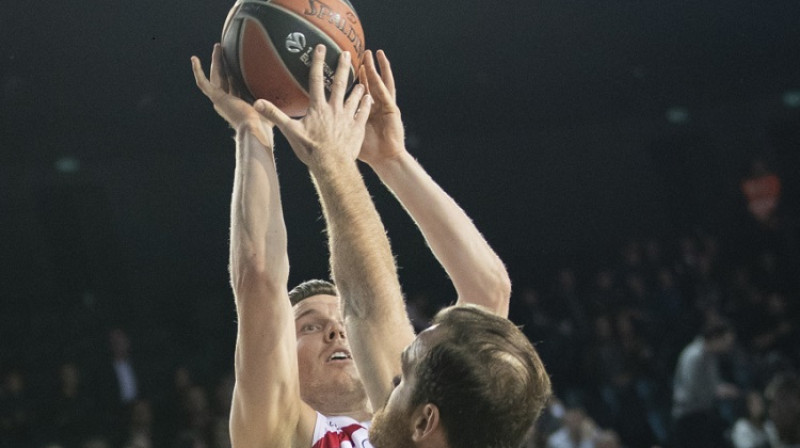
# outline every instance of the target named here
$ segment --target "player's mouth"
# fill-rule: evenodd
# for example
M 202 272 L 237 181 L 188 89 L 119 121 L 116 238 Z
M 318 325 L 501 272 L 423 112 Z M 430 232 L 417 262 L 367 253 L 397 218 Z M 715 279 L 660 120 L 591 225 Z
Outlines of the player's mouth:
M 330 363 L 333 362 L 345 362 L 352 361 L 352 356 L 349 351 L 345 350 L 336 350 L 327 358 L 326 362 Z

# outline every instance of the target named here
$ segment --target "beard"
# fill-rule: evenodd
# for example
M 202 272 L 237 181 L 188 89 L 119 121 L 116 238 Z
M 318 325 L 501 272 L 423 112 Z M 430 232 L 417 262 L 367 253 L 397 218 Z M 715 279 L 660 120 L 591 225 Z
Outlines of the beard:
M 411 438 L 410 417 L 409 412 L 388 410 L 385 407 L 374 414 L 372 422 L 369 431 L 369 436 L 371 444 L 376 448 L 413 448 L 415 445 Z

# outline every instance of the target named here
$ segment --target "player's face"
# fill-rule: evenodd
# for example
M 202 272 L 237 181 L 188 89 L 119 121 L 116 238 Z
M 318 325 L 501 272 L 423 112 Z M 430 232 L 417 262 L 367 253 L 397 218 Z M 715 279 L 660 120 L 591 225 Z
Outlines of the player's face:
M 404 351 L 401 358 L 402 372 L 394 381 L 395 387 L 389 397 L 385 406 L 375 414 L 369 432 L 373 446 L 384 448 L 410 448 L 416 446 L 411 436 L 414 430 L 413 426 L 412 415 L 415 409 L 412 402 L 413 394 L 417 384 L 417 378 L 415 372 L 416 367 L 419 362 L 442 336 L 442 330 L 437 326 L 433 326 L 420 333 L 414 341 Z
M 350 400 L 363 400 L 365 394 L 346 339 L 337 297 L 328 295 L 318 295 L 304 299 L 294 307 L 300 387 L 302 399 L 324 414 L 324 408 L 348 406 Z

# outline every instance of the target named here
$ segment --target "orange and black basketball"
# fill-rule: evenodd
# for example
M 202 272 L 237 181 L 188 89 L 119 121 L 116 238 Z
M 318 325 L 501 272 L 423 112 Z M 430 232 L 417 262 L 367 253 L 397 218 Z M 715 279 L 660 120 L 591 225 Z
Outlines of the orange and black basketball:
M 308 88 L 309 70 L 313 49 L 319 44 L 324 44 L 327 48 L 324 67 L 326 90 L 330 89 L 330 83 L 340 55 L 344 51 L 350 51 L 352 64 L 347 89 L 353 86 L 364 48 L 364 36 L 360 21 L 353 7 L 348 0 L 238 0 L 229 13 L 224 25 L 221 42 L 227 70 L 232 76 L 242 98 L 250 102 L 260 99 L 267 99 L 289 116 L 297 117 L 305 115 L 309 102 Z

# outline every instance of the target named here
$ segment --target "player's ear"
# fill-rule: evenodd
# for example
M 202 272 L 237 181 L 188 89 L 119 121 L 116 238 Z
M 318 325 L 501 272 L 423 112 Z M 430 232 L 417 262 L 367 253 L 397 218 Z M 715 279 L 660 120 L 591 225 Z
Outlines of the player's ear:
M 430 403 L 425 403 L 416 409 L 412 416 L 413 428 L 412 437 L 412 441 L 419 444 L 425 442 L 430 442 L 440 437 L 443 437 L 443 430 L 438 407 Z

